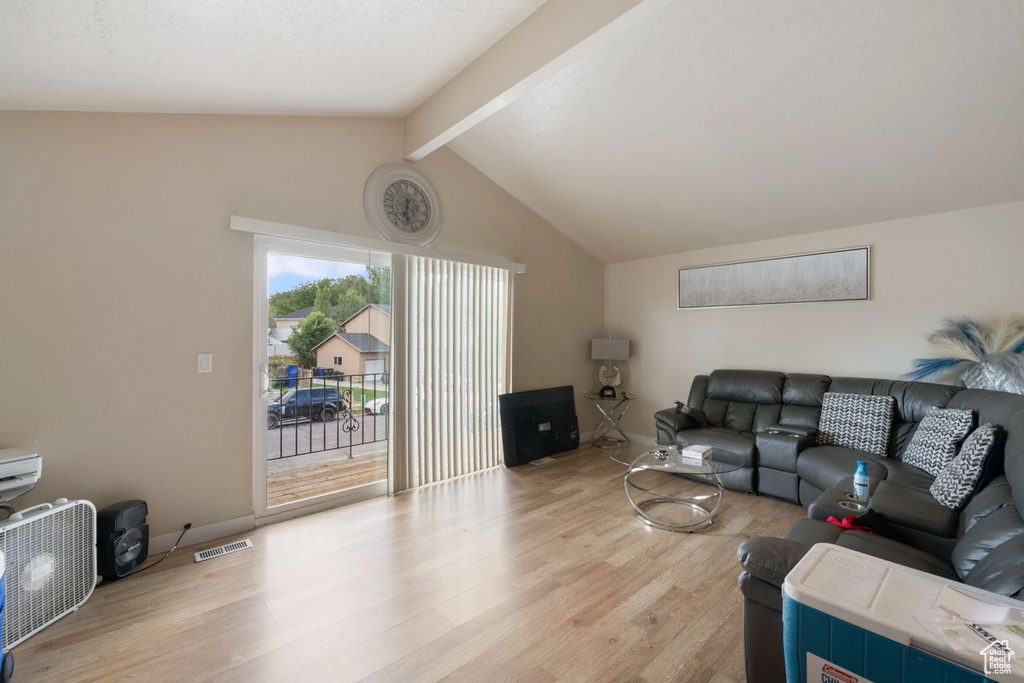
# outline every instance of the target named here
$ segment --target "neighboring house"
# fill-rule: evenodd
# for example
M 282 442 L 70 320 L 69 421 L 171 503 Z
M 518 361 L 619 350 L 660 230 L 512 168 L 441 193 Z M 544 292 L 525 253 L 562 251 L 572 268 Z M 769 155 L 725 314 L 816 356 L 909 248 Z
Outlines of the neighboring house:
M 382 373 L 386 371 L 391 331 L 390 324 L 390 305 L 380 304 L 368 304 L 342 323 L 343 332 L 328 338 L 312 349 L 317 357 L 316 367 L 330 368 L 348 374 Z M 308 307 L 276 317 L 277 328 L 270 335 L 283 344 L 291 334 L 294 327 L 313 311 L 313 307 Z M 289 355 L 287 349 L 282 355 Z
M 390 340 L 390 332 L 391 306 L 383 304 L 369 304 L 342 323 L 342 329 L 348 333 L 367 333 L 379 340 L 386 342 Z
M 385 340 L 390 340 L 390 305 L 380 304 L 369 304 L 341 324 L 345 332 L 362 332 L 371 334 L 378 339 Z M 275 317 L 277 327 L 270 335 L 284 342 L 290 336 L 292 329 L 313 311 L 314 307 L 310 306 L 285 314 Z
M 305 308 L 275 317 L 277 328 L 271 331 L 271 336 L 283 342 L 287 340 L 291 334 L 293 327 L 300 322 L 314 310 L 313 305 Z
M 347 375 L 382 373 L 386 371 L 389 345 L 368 333 L 357 333 L 345 332 L 332 335 L 312 349 L 317 358 L 317 367 L 333 369 Z

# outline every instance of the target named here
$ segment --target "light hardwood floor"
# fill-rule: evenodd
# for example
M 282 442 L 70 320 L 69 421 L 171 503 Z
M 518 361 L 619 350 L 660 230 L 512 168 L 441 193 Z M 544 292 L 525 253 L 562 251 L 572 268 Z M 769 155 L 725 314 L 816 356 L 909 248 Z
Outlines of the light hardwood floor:
M 749 536 L 779 535 L 806 512 L 797 506 L 727 490 L 716 525 L 698 534 L 680 534 L 647 527 L 636 518 L 623 493 L 624 467 L 592 447 L 584 446 L 547 464 L 495 469 L 388 498 L 377 499 L 259 529 L 231 539 L 251 538 L 255 548 L 196 564 L 191 553 L 220 543 L 180 549 L 151 571 L 99 586 L 83 607 L 15 647 L 15 682 L 142 681 L 582 681 L 707 681 L 717 683 L 744 680 L 736 547 Z M 706 491 L 708 485 L 667 477 L 682 486 Z

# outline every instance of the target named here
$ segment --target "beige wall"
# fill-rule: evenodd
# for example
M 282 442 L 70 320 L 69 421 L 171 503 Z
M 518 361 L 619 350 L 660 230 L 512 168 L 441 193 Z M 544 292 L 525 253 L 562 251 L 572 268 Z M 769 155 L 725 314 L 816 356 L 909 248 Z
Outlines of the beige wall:
M 367 333 L 386 343 L 391 345 L 390 315 L 378 308 L 371 306 L 365 308 L 347 321 L 345 325 L 345 332 L 362 333 Z
M 362 354 L 350 344 L 337 336 L 333 337 L 316 349 L 317 367 L 332 368 L 345 373 L 347 375 L 363 373 Z M 335 364 L 333 359 L 340 356 L 343 362 L 339 365 Z
M 147 499 L 153 535 L 171 534 L 186 522 L 205 526 L 252 513 L 252 341 L 253 237 L 228 229 L 231 214 L 374 237 L 362 209 L 362 189 L 369 174 L 382 163 L 401 161 L 403 136 L 401 120 L 315 117 L 137 115 L 0 112 L 0 286 L 4 299 L 4 325 L 0 332 L 0 446 L 37 450 L 44 456 L 43 478 L 35 490 L 17 501 L 17 508 L 61 497 L 89 499 L 99 507 L 127 498 Z M 524 262 L 528 271 L 516 279 L 514 378 L 516 388 L 589 383 L 588 339 L 603 330 L 603 267 L 446 148 L 416 164 L 437 188 L 444 206 L 445 225 L 435 247 Z M 213 373 L 196 374 L 196 353 L 213 353 Z
M 748 368 L 888 378 L 896 378 L 910 370 L 911 360 L 926 354 L 925 335 L 940 326 L 945 316 L 971 315 L 985 320 L 1007 313 L 1024 313 L 1024 204 L 1019 202 L 854 227 L 797 237 L 670 255 L 607 267 L 607 320 L 610 334 L 631 338 L 633 356 L 626 364 L 626 386 L 641 397 L 623 423 L 628 433 L 654 438 L 653 412 L 687 398 L 692 377 L 719 368 Z M 678 268 L 863 245 L 871 246 L 871 301 L 779 305 L 693 310 L 676 310 Z

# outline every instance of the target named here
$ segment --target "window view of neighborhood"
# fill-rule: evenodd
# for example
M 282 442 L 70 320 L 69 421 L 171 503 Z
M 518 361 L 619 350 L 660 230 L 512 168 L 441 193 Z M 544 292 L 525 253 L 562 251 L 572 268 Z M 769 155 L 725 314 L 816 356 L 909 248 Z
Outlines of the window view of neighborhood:
M 267 390 L 263 397 L 267 413 L 267 506 L 273 506 L 387 479 L 387 444 L 390 433 L 389 374 L 391 327 L 391 268 L 273 254 L 269 258 L 267 354 Z

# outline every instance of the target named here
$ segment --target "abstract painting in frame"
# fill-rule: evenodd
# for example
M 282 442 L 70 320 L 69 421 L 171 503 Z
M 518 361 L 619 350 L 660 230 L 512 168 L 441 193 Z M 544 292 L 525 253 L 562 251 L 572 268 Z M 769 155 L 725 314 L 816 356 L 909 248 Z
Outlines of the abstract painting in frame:
M 683 268 L 679 269 L 678 309 L 835 301 L 860 301 L 869 299 L 869 246 L 848 249 L 749 261 Z

